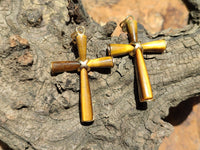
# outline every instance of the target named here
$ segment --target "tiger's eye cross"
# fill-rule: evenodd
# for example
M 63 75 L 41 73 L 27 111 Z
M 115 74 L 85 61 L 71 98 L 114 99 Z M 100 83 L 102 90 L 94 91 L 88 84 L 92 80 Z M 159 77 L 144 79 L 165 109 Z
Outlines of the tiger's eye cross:
M 153 95 L 149 78 L 144 60 L 143 56 L 143 52 L 148 53 L 162 53 L 166 48 L 167 44 L 165 40 L 161 40 L 149 42 L 147 43 L 141 44 L 141 42 L 138 42 L 137 31 L 137 22 L 132 16 L 128 16 L 124 21 L 120 23 L 121 28 L 126 31 L 128 32 L 129 40 L 130 40 L 130 44 L 110 44 L 108 47 L 108 55 L 113 56 L 118 56 L 128 54 L 131 56 L 135 56 L 135 62 L 137 83 L 138 85 L 139 98 L 140 102 L 150 101 L 153 100 Z
M 76 71 L 74 70 L 80 71 L 80 91 L 81 115 L 81 122 L 92 122 L 93 120 L 93 112 L 92 108 L 91 95 L 88 77 L 88 70 L 89 72 L 91 68 L 106 68 L 113 67 L 113 59 L 111 56 L 93 59 L 88 59 L 86 58 L 87 40 L 87 36 L 83 33 L 85 33 L 85 28 L 82 26 L 78 26 L 80 27 L 77 27 L 75 32 L 72 34 L 72 38 L 73 38 L 77 45 L 79 55 L 79 59 L 76 61 L 59 61 L 51 62 L 51 73 L 54 74 L 60 73 L 68 71 Z

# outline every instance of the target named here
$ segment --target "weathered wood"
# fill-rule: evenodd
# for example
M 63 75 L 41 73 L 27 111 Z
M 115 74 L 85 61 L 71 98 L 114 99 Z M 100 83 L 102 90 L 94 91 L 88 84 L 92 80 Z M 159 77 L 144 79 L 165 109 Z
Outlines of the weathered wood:
M 77 49 L 71 42 L 71 35 L 78 23 L 86 27 L 86 33 L 88 40 L 87 46 L 89 58 L 101 57 L 106 55 L 107 44 L 114 43 L 129 43 L 125 34 L 119 37 L 109 37 L 117 24 L 110 22 L 102 27 L 91 20 L 90 21 L 79 0 L 45 0 L 41 1 L 37 0 L 19 0 L 15 1 L 7 0 L 0 0 L 0 6 L 1 14 L 0 37 L 0 140 L 13 149 L 43 149 L 41 150 L 76 149 L 157 149 L 163 138 L 171 133 L 173 127 L 168 123 L 163 121 L 162 118 L 167 116 L 169 108 L 177 105 L 188 98 L 200 95 L 200 30 L 198 25 L 192 24 L 183 29 L 171 32 L 165 31 L 156 35 L 147 35 L 142 26 L 138 26 L 138 35 L 141 40 L 145 42 L 151 41 L 157 39 L 165 38 L 168 42 L 168 46 L 166 52 L 162 55 L 155 54 L 144 56 L 152 86 L 155 102 L 151 102 L 142 104 L 137 101 L 138 97 L 132 59 L 127 56 L 115 59 L 116 64 L 112 70 L 98 71 L 89 74 L 90 86 L 92 90 L 93 104 L 95 119 L 94 123 L 90 125 L 81 125 L 79 115 L 79 75 L 75 73 L 64 73 L 57 76 L 51 76 L 50 71 L 51 62 L 55 60 L 73 60 L 77 55 Z

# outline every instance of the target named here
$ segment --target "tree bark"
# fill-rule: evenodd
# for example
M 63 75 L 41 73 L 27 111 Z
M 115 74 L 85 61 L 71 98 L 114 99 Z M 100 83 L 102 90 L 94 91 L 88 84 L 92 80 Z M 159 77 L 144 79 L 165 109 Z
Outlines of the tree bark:
M 195 21 L 183 29 L 177 30 L 167 30 L 155 35 L 149 35 L 140 24 L 138 28 L 139 40 L 146 42 L 158 39 L 166 39 L 168 43 L 165 54 L 158 54 L 144 55 L 145 60 L 151 83 L 155 101 L 146 103 L 139 103 L 138 98 L 137 85 L 133 63 L 135 59 L 128 56 L 115 58 L 115 65 L 113 69 L 95 70 L 89 73 L 89 77 L 95 121 L 91 124 L 81 124 L 80 119 L 79 92 L 79 74 L 73 72 L 69 73 L 65 72 L 56 76 L 51 76 L 50 71 L 50 62 L 55 61 L 75 60 L 78 56 L 76 46 L 72 43 L 71 34 L 75 31 L 75 27 L 79 25 L 85 26 L 88 38 L 87 47 L 87 57 L 92 58 L 106 56 L 106 49 L 108 44 L 113 43 L 128 43 L 127 34 L 122 34 L 118 37 L 110 37 L 116 26 L 115 22 L 109 22 L 103 27 L 92 21 L 84 10 L 80 0 L 0 0 L 0 18 L 1 22 L 0 27 L 0 112 L 0 139 L 12 149 L 36 149 L 40 150 L 81 149 L 83 150 L 90 149 L 100 150 L 109 149 L 119 150 L 124 149 L 157 149 L 164 138 L 172 132 L 173 126 L 161 119 L 168 115 L 169 108 L 177 105 L 186 99 L 200 95 L 200 30 Z

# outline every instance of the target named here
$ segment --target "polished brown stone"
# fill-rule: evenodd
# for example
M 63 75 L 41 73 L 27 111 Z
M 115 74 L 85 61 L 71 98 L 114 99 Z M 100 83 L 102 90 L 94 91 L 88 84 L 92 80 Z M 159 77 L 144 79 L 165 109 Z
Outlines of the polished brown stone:
M 84 6 L 89 14 L 94 20 L 102 25 L 111 20 L 115 21 L 119 24 L 124 18 L 125 17 L 129 15 L 133 15 L 138 22 L 144 25 L 145 28 L 152 33 L 155 33 L 160 31 L 164 29 L 171 28 L 175 29 L 176 28 L 180 28 L 184 27 L 187 23 L 188 17 L 188 11 L 185 5 L 179 0 L 147 0 L 143 1 L 133 0 L 114 0 L 110 1 L 106 0 L 96 0 L 98 1 L 90 0 L 82 0 Z M 113 35 L 119 35 L 121 31 L 122 30 L 118 27 L 114 33 Z
M 168 137 L 165 138 L 163 142 L 160 146 L 159 150 L 199 150 L 200 146 L 200 120 L 199 122 L 200 114 L 200 97 L 196 98 L 192 98 L 181 103 L 176 107 L 171 109 L 170 110 L 170 115 L 165 119 L 169 122 L 173 125 L 174 125 L 174 130 L 172 134 Z

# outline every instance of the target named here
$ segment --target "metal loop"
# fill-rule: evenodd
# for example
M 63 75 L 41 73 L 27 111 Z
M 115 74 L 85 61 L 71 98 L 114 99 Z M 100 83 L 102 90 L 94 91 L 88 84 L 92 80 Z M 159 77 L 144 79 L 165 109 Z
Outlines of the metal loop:
M 76 27 L 76 32 L 78 35 L 82 35 L 85 34 L 85 27 L 83 26 L 80 26 Z
M 71 35 L 71 39 L 72 38 L 74 43 L 76 43 L 76 36 L 80 35 L 84 35 L 85 33 L 85 27 L 83 26 L 80 26 L 76 27 L 75 33 L 74 31 Z
M 122 29 L 126 28 L 125 27 L 125 22 L 129 19 L 131 19 L 129 18 L 133 19 L 135 18 L 131 15 L 129 15 L 119 24 Z

